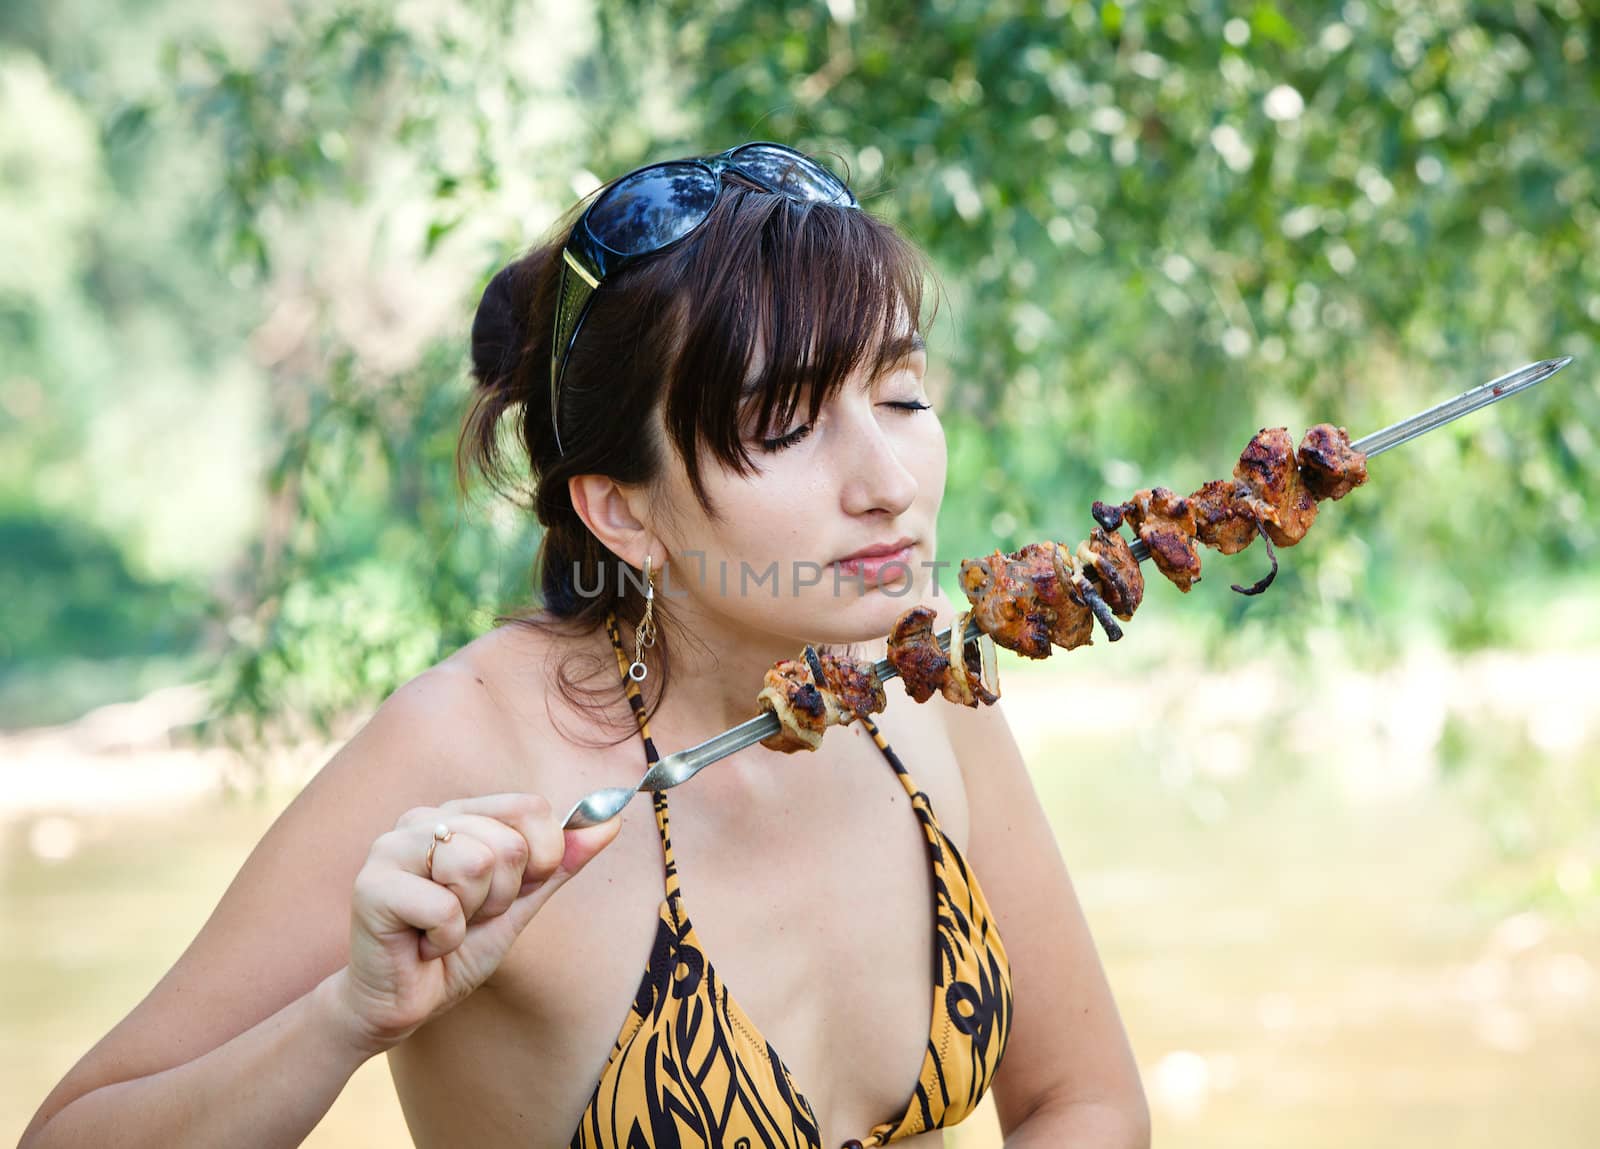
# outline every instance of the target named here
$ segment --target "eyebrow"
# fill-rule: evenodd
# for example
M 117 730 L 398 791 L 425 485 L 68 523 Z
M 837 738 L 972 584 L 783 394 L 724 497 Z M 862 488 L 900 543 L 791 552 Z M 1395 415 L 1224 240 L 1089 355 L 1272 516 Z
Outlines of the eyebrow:
M 889 344 L 889 350 L 884 357 L 884 363 L 891 365 L 897 364 L 919 352 L 926 352 L 927 345 L 923 333 L 914 331 L 907 336 L 903 336 Z M 739 398 L 743 400 L 758 394 L 761 390 L 760 379 L 756 378 L 746 382 L 739 392 Z
M 926 351 L 926 342 L 921 332 L 914 330 L 908 338 L 902 339 L 896 346 L 905 346 L 902 358 L 913 354 Z

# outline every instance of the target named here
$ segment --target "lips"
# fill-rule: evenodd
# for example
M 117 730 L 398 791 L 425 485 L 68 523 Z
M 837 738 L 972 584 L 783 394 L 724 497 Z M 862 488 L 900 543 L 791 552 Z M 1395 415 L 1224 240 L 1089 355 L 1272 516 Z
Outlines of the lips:
M 910 537 L 905 537 L 891 542 L 869 546 L 834 561 L 841 564 L 876 558 L 881 559 L 898 556 L 915 544 L 916 540 Z
M 874 546 L 843 559 L 835 560 L 834 566 L 840 574 L 852 579 L 859 579 L 863 587 L 874 586 L 884 582 L 909 577 L 916 540 L 907 539 L 901 542 Z

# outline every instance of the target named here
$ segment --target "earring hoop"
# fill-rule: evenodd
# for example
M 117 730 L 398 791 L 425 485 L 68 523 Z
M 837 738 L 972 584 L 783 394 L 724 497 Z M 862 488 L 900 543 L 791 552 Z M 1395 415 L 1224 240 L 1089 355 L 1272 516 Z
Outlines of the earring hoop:
M 647 554 L 644 559 L 643 570 L 646 582 L 645 610 L 635 634 L 635 659 L 628 669 L 629 678 L 636 683 L 644 681 L 648 674 L 648 669 L 643 660 L 643 651 L 655 645 L 656 633 L 653 613 L 654 591 L 651 556 Z

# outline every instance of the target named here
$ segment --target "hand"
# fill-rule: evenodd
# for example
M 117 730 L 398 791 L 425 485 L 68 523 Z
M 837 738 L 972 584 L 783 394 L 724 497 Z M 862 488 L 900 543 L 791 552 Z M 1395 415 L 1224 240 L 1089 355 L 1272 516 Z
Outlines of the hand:
M 562 831 L 547 800 L 536 794 L 506 793 L 449 801 L 438 807 L 415 807 L 399 817 L 394 830 L 377 838 L 356 880 L 352 902 L 350 958 L 337 991 L 361 1048 L 374 1054 L 394 1046 L 427 1021 L 462 1001 L 494 972 L 522 930 L 560 886 L 617 837 L 621 816 L 590 828 Z M 449 827 L 451 837 L 435 845 L 431 877 L 425 859 L 439 824 Z

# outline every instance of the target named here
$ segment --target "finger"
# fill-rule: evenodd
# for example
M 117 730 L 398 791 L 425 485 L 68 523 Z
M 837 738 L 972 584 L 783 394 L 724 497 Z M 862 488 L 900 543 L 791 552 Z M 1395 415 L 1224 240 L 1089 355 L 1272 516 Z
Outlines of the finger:
M 394 868 L 384 868 L 369 873 L 366 869 L 357 883 L 353 900 L 356 910 L 369 920 L 381 936 L 410 935 L 423 930 L 425 943 L 419 953 L 424 960 L 455 950 L 466 937 L 467 923 L 461 902 L 451 890 L 418 875 Z
M 516 829 L 529 844 L 530 854 L 522 887 L 525 890 L 549 878 L 561 865 L 566 846 L 562 830 L 549 801 L 541 795 L 527 792 L 509 792 L 453 800 L 443 804 L 438 811 L 445 820 L 455 811 L 494 818 Z
M 434 825 L 439 819 L 440 808 L 431 806 L 414 806 L 403 812 L 396 820 L 395 829 L 402 829 L 422 825 Z
M 532 849 L 518 830 L 492 817 L 441 810 L 440 822 L 454 832 L 450 842 L 442 842 L 436 847 L 432 879 L 450 886 L 457 873 L 460 853 L 446 853 L 461 834 L 485 843 L 492 853 L 493 864 L 482 902 L 468 917 L 469 922 L 478 918 L 494 916 L 505 911 L 521 890 Z M 469 869 L 464 876 L 476 876 Z
M 414 826 L 382 836 L 374 845 L 372 853 L 395 869 L 435 883 L 453 893 L 457 898 L 468 920 L 479 910 L 488 895 L 496 866 L 495 853 L 489 845 L 465 830 L 452 830 L 448 840 L 436 839 L 433 830 Z
M 496 952 L 504 952 L 543 906 L 565 882 L 618 836 L 622 823 L 619 817 L 597 825 L 568 833 L 569 857 L 546 881 L 536 884 L 517 898 L 505 913 L 491 920 L 474 922 L 468 930 L 468 939 L 483 935 Z
M 489 916 L 503 912 L 518 894 L 535 882 L 527 876 L 535 853 L 522 832 L 500 820 L 487 816 L 457 812 L 448 805 L 436 808 L 420 808 L 402 817 L 402 828 L 392 832 L 381 848 L 401 867 L 447 885 L 460 884 L 465 888 L 481 859 L 470 847 L 458 851 L 452 847 L 464 836 L 479 839 L 492 850 L 496 861 L 480 906 L 464 899 L 470 915 Z M 442 825 L 452 834 L 450 840 L 436 839 L 437 828 Z M 431 872 L 426 861 L 430 844 L 434 850 Z M 426 837 L 420 848 L 414 843 Z M 535 860 L 536 867 L 544 862 Z

